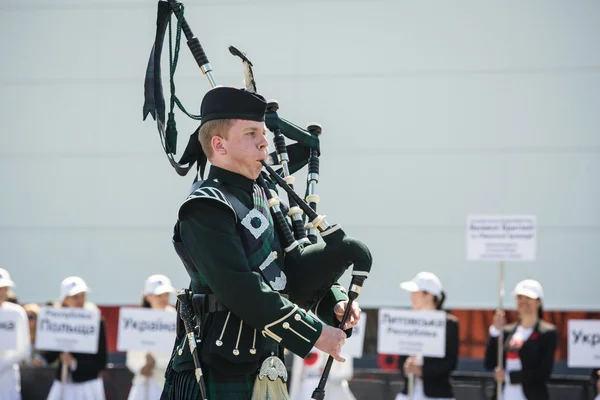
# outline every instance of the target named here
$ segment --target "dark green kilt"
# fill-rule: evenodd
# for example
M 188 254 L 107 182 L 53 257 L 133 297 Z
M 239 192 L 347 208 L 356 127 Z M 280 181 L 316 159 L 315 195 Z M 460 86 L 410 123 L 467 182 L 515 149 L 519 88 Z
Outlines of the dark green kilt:
M 224 376 L 213 370 L 207 368 L 203 366 L 204 382 L 206 386 L 208 400 L 250 400 L 256 375 Z M 193 369 L 177 373 L 172 371 L 171 382 L 165 384 L 161 400 L 192 400 L 201 399 L 199 387 L 196 381 Z

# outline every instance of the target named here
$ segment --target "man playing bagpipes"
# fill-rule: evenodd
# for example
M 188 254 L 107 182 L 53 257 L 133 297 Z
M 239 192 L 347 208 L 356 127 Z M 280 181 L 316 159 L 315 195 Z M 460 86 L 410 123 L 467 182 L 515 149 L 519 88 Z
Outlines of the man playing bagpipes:
M 166 371 L 162 399 L 257 400 L 287 400 L 287 371 L 283 362 L 284 348 L 303 358 L 314 347 L 330 355 L 321 379 L 312 399 L 323 400 L 326 380 L 333 361 L 345 362 L 339 354 L 346 338 L 359 320 L 360 309 L 356 300 L 371 268 L 372 258 L 369 249 L 361 242 L 346 235 L 338 224 L 331 225 L 315 211 L 318 200 L 313 188 L 318 180 L 319 132 L 309 133 L 278 117 L 276 101 L 268 103 L 257 91 L 254 82 L 246 89 L 217 86 L 211 73 L 212 69 L 202 47 L 183 17 L 183 5 L 172 0 L 158 2 L 157 33 L 146 72 L 144 118 L 150 114 L 156 120 L 162 143 L 171 164 L 179 175 L 184 175 L 197 162 L 198 178 L 179 208 L 173 236 L 173 244 L 191 280 L 189 289 L 178 291 L 178 330 L 171 359 Z M 184 110 L 174 93 L 174 76 L 181 30 L 185 35 L 192 54 L 213 88 L 202 99 L 200 116 L 192 116 Z M 177 16 L 177 42 L 171 63 L 171 102 L 167 120 L 160 72 L 162 43 L 173 13 Z M 179 162 L 174 161 L 177 135 L 173 111 L 175 103 L 190 117 L 202 120 L 199 129 L 193 133 Z M 294 192 L 292 174 L 308 163 L 307 203 Z M 352 265 L 352 280 L 347 293 L 338 283 L 338 279 Z M 274 133 L 277 155 L 269 155 L 266 128 Z M 281 202 L 277 194 L 279 187 L 288 194 L 289 207 Z M 250 62 L 240 52 L 229 50 L 242 58 L 251 76 Z M 286 146 L 284 135 L 298 141 L 295 145 Z M 271 166 L 275 157 L 282 168 L 278 173 Z M 207 178 L 203 179 L 206 160 L 211 164 Z M 308 310 L 320 319 L 312 318 Z
M 270 358 L 269 363 L 279 364 L 283 358 L 282 349 L 286 348 L 301 357 L 305 357 L 314 346 L 341 362 L 340 352 L 346 337 L 346 332 L 315 320 L 285 295 L 286 279 L 285 254 L 271 217 L 266 193 L 257 181 L 268 154 L 268 145 L 264 120 L 266 104 L 263 97 L 240 88 L 218 87 L 207 92 L 201 107 L 202 122 L 199 132 L 199 141 L 211 165 L 208 176 L 181 205 L 175 230 L 175 242 L 181 242 L 189 257 L 186 267 L 191 279 L 192 293 L 206 294 L 204 301 L 206 310 L 201 329 L 200 359 L 208 399 L 250 399 L 261 365 Z M 201 399 L 194 373 L 194 364 L 184 336 L 178 340 L 162 397 L 172 399 Z M 313 308 L 321 320 L 333 324 L 342 317 L 348 298 L 340 286 L 334 285 Z M 342 329 L 349 330 L 358 322 L 360 311 L 357 302 L 353 302 L 349 320 Z M 284 382 L 285 368 L 282 364 L 264 366 L 268 368 L 279 368 L 277 378 Z M 305 274 L 302 279 L 310 280 L 315 278 Z

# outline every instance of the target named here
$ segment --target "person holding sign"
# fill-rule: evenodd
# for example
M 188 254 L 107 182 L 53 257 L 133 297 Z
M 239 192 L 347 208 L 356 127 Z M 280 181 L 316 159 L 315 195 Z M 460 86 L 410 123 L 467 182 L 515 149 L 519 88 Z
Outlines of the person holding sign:
M 4 269 L 0 268 L 0 342 L 0 385 L 0 400 L 21 400 L 20 372 L 19 365 L 22 361 L 29 359 L 31 352 L 31 346 L 29 340 L 29 327 L 26 314 L 24 310 L 20 305 L 7 301 L 9 288 L 14 287 L 14 283 L 11 279 L 9 273 Z
M 459 340 L 459 326 L 457 318 L 447 312 L 446 319 L 445 358 L 410 356 L 399 356 L 398 368 L 401 372 L 401 377 L 404 382 L 403 391 L 397 395 L 396 400 L 410 399 L 415 400 L 450 399 L 455 398 L 450 380 L 451 373 L 456 369 L 458 362 Z M 411 280 L 400 284 L 401 288 L 411 293 L 412 310 L 442 310 L 446 295 L 443 290 L 442 283 L 436 275 L 430 272 L 420 272 Z M 414 381 L 412 397 L 410 397 L 408 380 L 410 375 L 414 376 Z
M 128 351 L 126 357 L 126 364 L 128 368 L 134 375 L 131 389 L 129 393 L 128 400 L 156 400 L 160 399 L 161 394 L 164 383 L 164 374 L 170 358 L 171 353 L 151 353 L 140 351 Z M 175 291 L 168 277 L 161 275 L 153 275 L 147 278 L 144 286 L 142 307 L 176 312 L 175 308 L 170 305 L 170 294 Z
M 543 296 L 543 290 L 541 284 L 534 280 L 525 280 L 518 283 L 512 293 L 516 298 L 519 321 L 506 326 L 504 314 L 498 311 L 494 317 L 494 322 L 489 331 L 490 335 L 487 343 L 484 362 L 485 368 L 489 370 L 494 370 L 496 381 L 500 384 L 504 384 L 503 395 L 503 400 L 546 400 L 550 399 L 547 384 L 552 372 L 558 336 L 555 326 L 542 320 L 543 314 L 542 300 Z M 503 333 L 504 341 L 502 367 L 498 367 L 498 339 L 501 329 Z
M 42 354 L 47 363 L 51 363 L 58 359 L 60 360 L 57 370 L 55 379 L 46 400 L 105 400 L 104 384 L 99 372 L 106 368 L 107 359 L 106 338 L 104 322 L 101 318 L 98 339 L 98 351 L 94 354 L 47 351 Z M 82 277 L 70 276 L 61 282 L 59 304 L 64 308 L 91 308 L 96 306 L 86 302 L 86 293 L 90 290 Z M 66 368 L 67 376 L 63 378 L 63 364 Z

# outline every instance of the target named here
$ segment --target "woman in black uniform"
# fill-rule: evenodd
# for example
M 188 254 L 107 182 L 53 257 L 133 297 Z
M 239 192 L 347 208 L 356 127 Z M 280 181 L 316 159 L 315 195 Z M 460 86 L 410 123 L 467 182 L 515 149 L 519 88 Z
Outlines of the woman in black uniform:
M 542 320 L 543 312 L 542 304 L 543 290 L 539 282 L 532 280 L 525 280 L 518 283 L 513 293 L 516 297 L 519 321 L 506 326 L 503 313 L 497 312 L 494 319 L 494 324 L 490 328 L 490 335 L 487 343 L 484 363 L 486 369 L 495 371 L 495 378 L 497 382 L 504 384 L 503 393 L 503 400 L 549 400 L 549 392 L 547 386 L 553 368 L 555 351 L 557 346 L 557 331 L 555 326 Z M 499 330 L 503 330 L 504 344 L 503 349 L 503 368 L 497 368 Z
M 60 358 L 55 379 L 46 400 L 105 400 L 105 394 L 103 380 L 99 373 L 106 367 L 107 359 L 105 328 L 103 320 L 101 318 L 98 342 L 98 350 L 96 354 L 92 354 L 61 352 L 45 352 L 41 354 L 47 362 L 51 363 Z M 72 276 L 64 279 L 61 285 L 60 306 L 75 308 L 96 308 L 96 306 L 86 302 L 86 294 L 89 289 L 84 281 L 79 277 Z M 68 374 L 67 383 L 63 386 L 61 379 L 62 364 L 68 364 Z M 64 398 L 62 392 L 64 388 Z
M 400 356 L 398 368 L 401 373 L 401 378 L 404 382 L 404 390 L 396 396 L 396 400 L 408 399 L 408 375 L 414 375 L 413 400 L 444 400 L 453 399 L 454 395 L 449 375 L 456 369 L 458 363 L 459 343 L 459 327 L 458 320 L 453 315 L 446 313 L 446 336 L 445 357 L 441 358 L 410 356 Z M 440 281 L 437 276 L 429 272 L 420 272 L 413 280 L 401 283 L 400 288 L 411 292 L 412 310 L 441 310 L 446 297 Z

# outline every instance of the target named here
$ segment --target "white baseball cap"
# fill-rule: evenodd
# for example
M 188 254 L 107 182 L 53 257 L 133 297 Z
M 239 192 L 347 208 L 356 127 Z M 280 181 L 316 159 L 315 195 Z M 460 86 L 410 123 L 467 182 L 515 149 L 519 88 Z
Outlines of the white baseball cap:
M 533 299 L 538 299 L 543 300 L 543 289 L 541 285 L 538 281 L 530 279 L 522 281 L 518 283 L 513 291 L 513 296 L 519 295 L 523 295 Z
M 159 295 L 165 293 L 171 293 L 175 291 L 168 277 L 161 275 L 152 275 L 146 279 L 143 294 L 146 295 L 152 294 L 155 295 Z
M 441 282 L 438 277 L 434 274 L 429 272 L 420 272 L 410 281 L 403 282 L 400 284 L 400 288 L 412 292 L 423 291 L 434 295 L 435 296 L 440 296 L 443 289 Z
M 86 283 L 82 278 L 75 276 L 71 276 L 66 278 L 61 282 L 60 291 L 60 301 L 62 302 L 66 297 L 75 295 L 82 292 L 89 292 L 90 290 Z
M 12 281 L 8 272 L 4 269 L 0 268 L 0 287 L 14 287 L 15 285 L 13 281 Z

